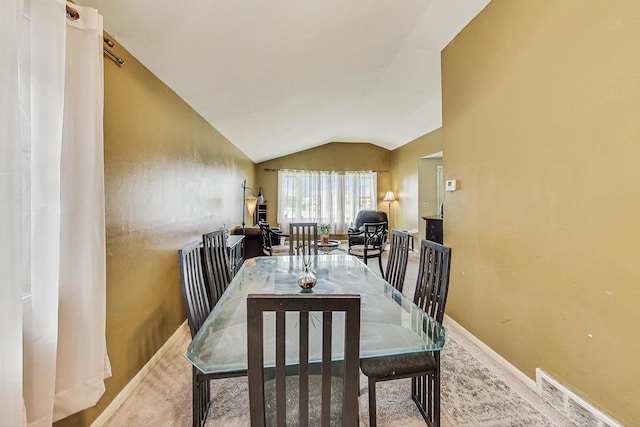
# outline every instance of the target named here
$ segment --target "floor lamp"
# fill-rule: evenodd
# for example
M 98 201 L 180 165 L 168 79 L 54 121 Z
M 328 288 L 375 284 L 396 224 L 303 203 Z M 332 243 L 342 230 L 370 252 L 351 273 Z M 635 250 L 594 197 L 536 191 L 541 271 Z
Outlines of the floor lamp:
M 383 200 L 383 201 L 387 201 L 388 203 L 389 218 L 388 219 L 390 225 L 390 214 L 391 204 L 394 200 L 395 202 L 395 197 L 393 191 L 388 191 L 385 196 Z
M 246 186 L 246 178 L 242 184 L 243 193 L 242 198 L 242 221 L 243 235 L 245 228 L 245 204 L 250 217 L 253 217 L 256 208 L 257 202 L 257 198 L 252 195 L 252 188 Z M 247 189 L 250 191 L 250 195 L 247 197 L 245 197 Z

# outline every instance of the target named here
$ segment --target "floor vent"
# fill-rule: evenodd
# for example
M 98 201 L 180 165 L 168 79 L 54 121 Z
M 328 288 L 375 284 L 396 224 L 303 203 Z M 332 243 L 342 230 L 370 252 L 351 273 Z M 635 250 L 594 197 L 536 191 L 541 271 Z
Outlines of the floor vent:
M 549 404 L 579 426 L 608 427 L 623 427 L 621 424 L 578 396 L 573 392 L 561 384 L 545 372 L 538 368 L 536 372 L 537 393 Z

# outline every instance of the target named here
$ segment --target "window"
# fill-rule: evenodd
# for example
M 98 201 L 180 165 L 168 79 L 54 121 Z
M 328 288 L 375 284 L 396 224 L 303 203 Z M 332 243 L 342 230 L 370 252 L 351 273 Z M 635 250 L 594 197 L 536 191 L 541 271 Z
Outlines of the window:
M 278 174 L 278 222 L 281 227 L 286 230 L 291 222 L 314 222 L 331 224 L 333 234 L 346 234 L 348 228 L 352 223 L 358 211 L 365 209 L 374 209 L 377 204 L 377 174 L 371 171 L 357 172 L 294 171 L 290 170 L 280 170 Z

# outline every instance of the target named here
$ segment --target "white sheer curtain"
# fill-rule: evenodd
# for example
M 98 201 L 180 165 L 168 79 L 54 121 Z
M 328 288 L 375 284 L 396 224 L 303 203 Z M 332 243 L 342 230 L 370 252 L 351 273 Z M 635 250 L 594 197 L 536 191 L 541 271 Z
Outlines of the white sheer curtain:
M 23 425 L 22 373 L 22 295 L 25 282 L 22 236 L 22 179 L 20 134 L 19 83 L 19 32 L 20 6 L 17 0 L 3 3 L 3 10 L 0 14 L 0 50 L 4 56 L 0 64 L 0 233 L 5 241 L 0 247 L 0 329 L 0 425 Z
M 0 333 L 0 425 L 49 425 L 54 421 L 95 404 L 104 391 L 103 379 L 108 372 L 105 337 L 105 289 L 106 285 L 102 117 L 102 18 L 96 10 L 72 5 L 82 16 L 77 22 L 67 21 L 64 0 L 6 0 L 1 15 L 0 46 L 4 56 L 0 73 L 0 130 L 0 225 L 4 239 L 0 249 Z
M 369 171 L 353 171 L 345 172 L 323 171 L 305 171 L 279 170 L 278 175 L 278 223 L 283 230 L 288 230 L 290 222 L 316 222 L 320 224 L 330 224 L 332 227 L 331 234 L 346 234 L 348 228 L 353 222 L 357 212 L 363 209 L 373 209 L 377 204 L 377 173 Z

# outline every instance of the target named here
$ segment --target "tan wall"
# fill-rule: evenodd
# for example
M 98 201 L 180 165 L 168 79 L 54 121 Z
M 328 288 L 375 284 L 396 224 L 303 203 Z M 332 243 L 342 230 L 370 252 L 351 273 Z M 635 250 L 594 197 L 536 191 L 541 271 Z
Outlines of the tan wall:
M 378 196 L 378 209 L 388 211 L 388 204 L 382 201 L 386 193 L 391 187 L 391 151 L 368 143 L 344 143 L 334 142 L 279 158 L 257 164 L 255 168 L 255 174 L 257 185 L 262 187 L 263 194 L 268 203 L 268 223 L 277 224 L 277 172 L 270 169 L 328 170 L 343 171 L 351 171 L 368 170 L 379 171 L 377 184 Z M 258 194 L 256 189 L 253 194 Z
M 419 240 L 425 238 L 425 225 L 420 216 L 437 213 L 437 209 L 433 210 L 422 206 L 426 202 L 433 206 L 436 198 L 434 182 L 435 178 L 435 165 L 442 161 L 428 160 L 419 160 L 423 157 L 442 151 L 442 129 L 437 129 L 412 141 L 393 151 L 391 155 L 392 163 L 392 187 L 398 200 L 392 204 L 392 215 L 395 219 L 395 225 L 397 229 L 408 230 L 419 230 L 419 234 L 414 241 L 415 247 L 419 247 Z
M 114 376 L 106 381 L 106 393 L 96 406 L 59 422 L 58 426 L 73 426 L 88 425 L 104 410 L 106 406 L 176 330 L 185 319 L 179 279 L 177 250 L 200 237 L 202 233 L 216 229 L 223 225 L 237 225 L 241 223 L 242 181 L 246 177 L 250 186 L 253 182 L 254 164 L 187 105 L 171 90 L 119 46 L 115 49 L 127 64 L 121 68 L 105 58 L 105 163 L 107 242 L 107 345 Z
M 447 194 L 445 205 L 445 242 L 454 248 L 448 314 L 532 378 L 537 366 L 626 425 L 640 425 L 640 363 L 640 335 L 636 330 L 640 322 L 640 270 L 638 266 L 640 197 L 640 2 L 597 0 L 587 2 L 575 0 L 494 0 L 448 46 L 442 54 L 444 178 L 459 180 L 460 190 Z

